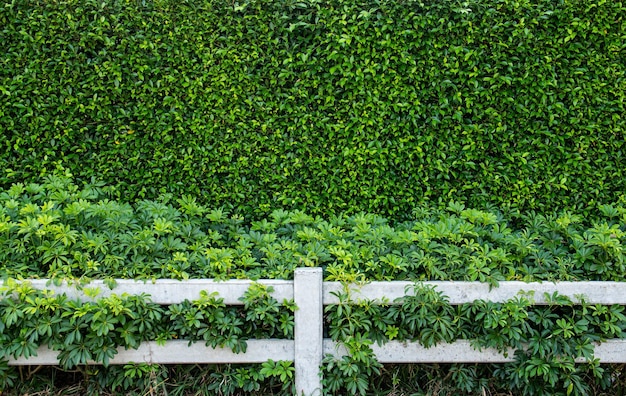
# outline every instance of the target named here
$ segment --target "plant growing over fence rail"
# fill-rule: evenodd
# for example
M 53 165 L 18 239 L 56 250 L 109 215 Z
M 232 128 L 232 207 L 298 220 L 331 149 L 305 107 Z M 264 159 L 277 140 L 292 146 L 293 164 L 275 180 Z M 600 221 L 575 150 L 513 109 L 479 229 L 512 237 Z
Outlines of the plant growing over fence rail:
M 241 299 L 244 305 L 240 307 L 226 306 L 216 294 L 201 293 L 198 299 L 165 306 L 152 303 L 148 295 L 112 295 L 108 297 L 98 297 L 98 290 L 86 290 L 87 295 L 94 298 L 94 302 L 85 302 L 33 288 L 26 283 L 9 282 L 3 287 L 0 306 L 0 390 L 15 386 L 17 381 L 6 365 L 6 358 L 30 357 L 36 354 L 38 347 L 43 346 L 58 352 L 59 365 L 66 370 L 78 367 L 86 373 L 91 370 L 87 365 L 97 362 L 107 367 L 119 349 L 137 349 L 142 342 L 155 341 L 162 343 L 174 339 L 183 339 L 213 347 L 227 347 L 236 352 L 246 352 L 247 339 L 293 338 L 293 302 L 285 301 L 281 304 L 271 296 L 272 288 L 253 283 Z M 289 363 L 267 361 L 260 370 L 241 368 L 222 374 L 232 375 L 250 370 L 248 376 L 230 384 L 232 393 L 240 389 L 244 391 L 258 391 L 265 381 L 277 377 L 279 390 L 289 392 L 293 384 L 293 369 Z M 111 392 L 132 387 L 126 381 L 155 370 L 151 367 L 126 365 L 123 375 L 107 379 L 106 375 L 99 377 L 105 391 Z M 226 389 L 220 389 L 222 393 L 229 394 Z M 276 389 L 276 381 L 271 383 Z M 125 379 L 118 383 L 117 378 Z
M 377 360 L 370 346 L 375 343 L 382 345 L 391 340 L 418 342 L 427 348 L 461 339 L 471 340 L 475 348 L 495 348 L 503 353 L 515 352 L 515 362 L 499 365 L 454 365 L 432 369 L 436 374 L 430 381 L 412 380 L 402 386 L 420 394 L 428 394 L 435 388 L 445 389 L 444 394 L 458 393 L 479 394 L 486 392 L 512 392 L 525 395 L 583 395 L 614 391 L 621 384 L 617 378 L 622 371 L 607 366 L 603 367 L 594 356 L 594 344 L 609 339 L 626 337 L 626 316 L 622 305 L 609 306 L 585 303 L 584 299 L 575 304 L 567 297 L 556 294 L 546 296 L 549 304 L 534 307 L 532 295 L 523 295 L 501 303 L 479 300 L 471 304 L 451 305 L 446 296 L 433 287 L 416 284 L 405 296 L 393 304 L 377 301 L 351 299 L 349 291 L 338 293 L 339 303 L 326 307 L 326 317 L 329 337 L 345 345 L 348 355 L 338 358 L 329 354 L 324 361 L 324 390 L 330 394 L 365 394 L 374 387 L 372 378 L 387 370 Z M 398 366 L 393 370 L 392 379 L 380 380 L 386 387 L 399 385 L 398 379 L 414 368 Z
M 202 348 L 200 355 L 182 356 L 200 349 L 190 349 L 174 360 L 169 354 L 196 340 L 211 347 L 225 346 L 238 354 L 246 344 L 241 334 L 257 334 L 260 339 L 280 332 L 291 337 L 293 304 L 287 300 L 282 307 L 268 294 L 273 291 L 265 283 L 233 281 L 227 283 L 202 281 L 202 289 L 192 281 L 182 282 L 200 296 L 192 301 L 175 298 L 167 308 L 148 301 L 145 291 L 169 288 L 164 294 L 157 292 L 155 301 L 165 304 L 163 297 L 181 289 L 177 281 L 152 285 L 120 279 L 119 288 L 135 285 L 133 299 L 152 304 L 152 309 L 123 304 L 128 295 L 100 294 L 91 285 L 80 290 L 33 281 L 33 287 L 9 279 L 0 310 L 1 319 L 11 325 L 0 345 L 11 359 L 32 356 L 36 351 L 46 355 L 32 363 L 73 365 L 94 362 L 108 364 L 123 347 L 143 348 L 144 352 L 124 355 L 115 364 L 137 361 L 131 355 L 150 362 L 246 362 L 264 360 L 276 353 L 297 363 L 309 359 L 324 366 L 324 393 L 364 393 L 376 390 L 370 379 L 374 376 L 379 387 L 400 384 L 384 379 L 390 368 L 378 363 L 393 362 L 475 362 L 485 358 L 487 362 L 510 362 L 503 366 L 473 367 L 453 364 L 448 374 L 443 367 L 436 385 L 416 382 L 407 386 L 429 391 L 431 386 L 444 386 L 451 391 L 477 392 L 507 390 L 528 394 L 585 394 L 619 386 L 619 369 L 599 365 L 600 362 L 624 362 L 624 357 L 606 352 L 613 348 L 623 351 L 626 322 L 623 305 L 610 305 L 605 294 L 595 290 L 623 290 L 624 286 L 614 282 L 574 282 L 554 284 L 507 282 L 489 292 L 487 285 L 473 282 L 434 283 L 452 294 L 451 300 L 432 284 L 401 282 L 380 282 L 347 288 L 336 282 L 322 283 L 322 269 L 303 268 L 296 273 L 317 273 L 317 285 L 308 278 L 292 281 L 274 281 L 283 297 L 289 301 L 291 292 L 299 304 L 319 292 L 324 297 L 300 314 L 300 320 L 314 314 L 317 304 L 326 304 L 327 341 L 322 339 L 321 305 L 319 334 L 315 337 L 315 323 L 300 322 L 300 337 L 289 341 L 265 340 L 266 345 L 281 345 L 287 352 L 265 350 L 251 358 L 214 358 L 215 350 Z M 267 360 L 261 367 L 223 368 L 209 377 L 222 376 L 229 395 L 238 389 L 267 391 L 267 386 L 289 393 L 293 376 L 290 364 Z M 135 368 L 126 364 L 125 371 L 87 368 L 80 371 L 91 373 L 103 389 L 113 391 L 124 384 L 124 378 L 148 370 L 152 379 L 169 372 L 143 366 Z M 152 330 L 152 322 L 162 323 L 160 334 L 153 337 L 167 349 L 159 351 L 132 337 L 140 325 Z M 571 287 L 578 285 L 589 294 L 591 303 L 578 295 L 575 302 L 555 291 L 541 296 L 528 292 L 509 298 L 514 290 L 563 290 L 572 296 Z M 293 345 L 320 344 L 330 354 L 323 362 L 321 354 L 301 356 Z M 455 345 L 461 346 L 459 357 L 427 356 L 427 348 L 437 348 L 440 355 Z M 402 295 L 393 301 L 354 299 L 356 295 L 373 296 L 384 290 L 386 295 Z M 241 309 L 226 308 L 214 290 L 226 291 L 228 304 L 241 303 Z M 55 358 L 38 346 L 46 338 L 59 353 Z M 481 286 L 486 300 L 473 300 L 473 286 Z M 45 287 L 70 292 L 54 298 Z M 471 354 L 471 347 L 490 350 L 487 355 Z M 387 356 L 383 347 L 390 342 L 396 351 Z M 8 384 L 13 379 L 5 366 L 3 381 Z M 238 300 L 228 291 L 234 288 L 244 295 Z M 407 368 L 396 367 L 393 371 L 397 379 Z M 602 342 L 599 358 L 595 358 L 596 342 Z M 269 330 L 285 318 L 288 325 Z M 202 385 L 215 390 L 213 378 Z M 235 310 L 239 313 L 234 322 L 227 320 Z M 53 329 L 68 319 L 71 325 Z M 397 349 L 402 344 L 410 349 L 403 352 Z M 295 367 L 295 378 L 304 373 Z M 613 301 L 626 301 L 618 294 Z M 258 323 L 272 313 L 274 318 Z M 242 284 L 251 285 L 244 294 Z M 260 340 L 251 340 L 252 345 L 260 345 Z M 295 292 L 311 288 L 311 293 Z M 60 302 L 72 302 L 65 308 Z
M 95 182 L 80 187 L 69 177 L 56 175 L 28 185 L 18 184 L 0 192 L 0 248 L 2 278 L 50 278 L 55 282 L 69 279 L 80 285 L 96 277 L 115 287 L 115 278 L 172 279 L 292 278 L 296 266 L 322 266 L 327 281 L 360 282 L 383 280 L 470 280 L 487 282 L 493 287 L 506 280 L 623 280 L 626 209 L 620 205 L 601 205 L 593 222 L 571 211 L 550 215 L 502 213 L 474 210 L 452 201 L 445 210 L 419 207 L 408 221 L 392 223 L 380 216 L 365 214 L 324 219 L 299 212 L 276 211 L 263 220 L 247 220 L 222 209 L 209 209 L 189 197 L 165 196 L 155 201 L 143 200 L 131 205 L 110 199 L 110 188 Z M 582 393 L 607 386 L 615 372 L 594 362 L 592 352 L 595 340 L 623 337 L 624 319 L 621 306 L 582 305 L 573 310 L 570 302 L 555 295 L 552 307 L 530 307 L 530 295 L 503 303 L 477 302 L 472 305 L 452 306 L 436 291 L 416 287 L 401 305 L 351 301 L 349 295 L 338 294 L 340 304 L 328 306 L 326 313 L 329 337 L 348 346 L 349 356 L 326 359 L 325 388 L 328 393 L 364 393 L 373 386 L 367 379 L 391 370 L 375 361 L 369 346 L 391 340 L 413 340 L 429 346 L 459 339 L 473 339 L 476 347 L 509 348 L 527 344 L 534 353 L 517 355 L 517 361 L 506 366 L 473 368 L 465 365 L 451 365 L 445 386 L 466 392 L 494 386 L 487 378 L 509 381 L 518 392 Z M 290 337 L 293 331 L 293 305 L 274 302 L 262 286 L 253 287 L 243 296 L 243 308 L 224 307 L 218 296 L 204 294 L 195 299 L 161 308 L 145 296 L 100 298 L 88 304 L 27 289 L 14 289 L 14 297 L 2 299 L 2 356 L 29 356 L 39 344 L 59 349 L 62 366 L 82 365 L 90 359 L 105 363 L 113 356 L 116 347 L 135 347 L 140 341 L 179 338 L 244 351 L 246 338 Z M 289 368 L 268 362 L 262 367 L 212 369 L 209 378 L 222 375 L 231 385 L 229 393 L 241 389 L 262 390 L 265 379 L 288 394 L 290 387 Z M 103 384 L 123 386 L 125 376 L 142 375 L 142 368 L 128 367 L 126 371 L 101 369 L 102 376 L 94 376 Z M 165 374 L 160 369 L 144 368 L 149 380 Z M 577 356 L 586 360 L 586 364 L 572 365 Z M 404 368 L 398 368 L 393 375 L 402 377 Z M 15 377 L 4 375 L 6 385 Z

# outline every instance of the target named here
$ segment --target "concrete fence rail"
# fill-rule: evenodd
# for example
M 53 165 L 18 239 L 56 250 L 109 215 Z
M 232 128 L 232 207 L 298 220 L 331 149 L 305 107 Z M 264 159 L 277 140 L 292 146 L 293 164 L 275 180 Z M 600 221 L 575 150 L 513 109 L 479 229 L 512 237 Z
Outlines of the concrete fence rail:
M 297 394 L 321 395 L 320 367 L 324 354 L 339 356 L 346 354 L 345 348 L 323 337 L 323 306 L 338 303 L 336 293 L 345 289 L 339 282 L 323 282 L 321 268 L 300 268 L 295 271 L 294 281 L 276 280 L 262 280 L 257 282 L 274 287 L 273 296 L 279 301 L 292 298 L 298 308 L 295 312 L 294 340 L 248 340 L 247 352 L 237 354 L 226 348 L 210 348 L 199 342 L 190 345 L 184 340 L 171 340 L 160 346 L 155 342 L 144 342 L 135 350 L 119 350 L 109 364 L 145 363 L 158 364 L 191 364 L 260 363 L 269 360 L 294 361 Z M 534 304 L 546 304 L 545 293 L 551 294 L 555 292 L 571 298 L 575 303 L 582 296 L 591 304 L 626 304 L 626 282 L 564 282 L 548 283 L 501 282 L 496 289 L 482 282 L 424 282 L 423 285 L 432 285 L 448 297 L 451 304 L 471 303 L 479 299 L 500 302 L 513 298 L 520 293 L 533 292 Z M 101 298 L 113 294 L 149 294 L 155 303 L 167 305 L 197 299 L 201 290 L 218 293 L 227 305 L 242 305 L 240 298 L 253 282 L 244 280 L 218 282 L 211 280 L 164 280 L 148 281 L 118 280 L 116 288 L 111 290 L 101 281 L 94 281 L 82 287 L 101 289 Z M 371 345 L 380 363 L 503 363 L 513 361 L 512 349 L 506 356 L 494 349 L 475 350 L 468 340 L 459 340 L 452 343 L 443 343 L 427 349 L 417 343 L 391 341 L 382 346 Z M 350 287 L 352 299 L 384 300 L 390 303 L 406 294 L 415 283 L 398 281 L 394 282 L 375 282 Z M 603 363 L 626 363 L 626 340 L 615 339 L 596 345 L 595 356 Z M 42 346 L 34 357 L 10 359 L 9 365 L 58 365 L 57 352 Z M 56 286 L 45 280 L 29 280 L 35 289 L 46 289 L 84 300 L 92 299 L 72 285 Z

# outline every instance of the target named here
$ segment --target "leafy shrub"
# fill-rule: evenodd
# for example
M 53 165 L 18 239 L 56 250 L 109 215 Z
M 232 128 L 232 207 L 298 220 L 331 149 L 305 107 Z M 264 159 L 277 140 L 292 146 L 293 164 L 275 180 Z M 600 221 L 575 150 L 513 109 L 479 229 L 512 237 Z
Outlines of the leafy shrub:
M 0 163 L 4 169 L 0 182 L 6 187 L 19 180 L 27 184 L 59 168 L 67 168 L 84 182 L 95 176 L 116 187 L 115 197 L 127 202 L 157 198 L 160 193 L 189 194 L 210 207 L 224 206 L 246 216 L 263 217 L 275 209 L 299 209 L 315 215 L 368 212 L 405 219 L 414 207 L 457 200 L 479 209 L 487 204 L 546 212 L 556 207 L 587 211 L 618 200 L 624 194 L 626 62 L 624 57 L 626 21 L 623 1 L 589 1 L 447 0 L 434 2 L 349 0 L 318 1 L 248 0 L 242 2 L 158 0 L 151 1 L 95 0 L 46 1 L 14 0 L 0 7 L 2 54 L 0 58 Z
M 287 212 L 280 210 L 261 220 L 247 221 L 222 209 L 209 209 L 186 195 L 176 199 L 168 195 L 157 201 L 142 200 L 133 205 L 109 199 L 110 189 L 96 182 L 79 188 L 68 176 L 50 176 L 41 184 L 16 184 L 0 193 L 0 262 L 5 264 L 0 270 L 0 277 L 28 277 L 100 279 L 119 278 L 212 278 L 291 279 L 295 268 L 303 266 L 324 267 L 326 279 L 349 282 L 375 280 L 478 280 L 496 285 L 499 280 L 622 280 L 625 269 L 626 208 L 619 205 L 600 206 L 595 221 L 591 223 L 571 211 L 552 215 L 518 214 L 508 220 L 501 214 L 470 209 L 453 202 L 444 210 L 422 208 L 414 212 L 414 219 L 392 225 L 383 217 L 370 214 L 316 218 L 299 211 Z
M 253 395 L 257 396 L 272 395 L 293 395 L 288 377 L 293 377 L 294 368 L 291 362 L 277 362 L 269 361 L 263 364 L 245 365 L 158 365 L 142 363 L 119 366 L 92 366 L 80 367 L 76 370 L 66 371 L 58 367 L 41 367 L 24 369 L 19 381 L 11 389 L 5 389 L 5 396 L 21 396 L 26 394 L 51 395 L 55 394 L 74 395 L 90 394 L 104 396 L 113 396 L 123 394 L 128 396 L 159 395 L 188 395 L 203 396 L 222 395 L 235 396 Z

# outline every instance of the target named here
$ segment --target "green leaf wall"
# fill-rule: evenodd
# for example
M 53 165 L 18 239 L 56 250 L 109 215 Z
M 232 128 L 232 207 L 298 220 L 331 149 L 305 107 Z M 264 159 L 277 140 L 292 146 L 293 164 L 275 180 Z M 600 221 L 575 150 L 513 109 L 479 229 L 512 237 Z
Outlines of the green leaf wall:
M 117 187 L 117 196 L 124 200 L 151 199 L 164 192 L 193 195 L 214 208 L 223 205 L 245 215 L 258 216 L 278 208 L 305 210 L 312 214 L 367 211 L 404 219 L 418 205 L 462 200 L 472 207 L 488 205 L 542 211 L 563 208 L 587 209 L 623 198 L 626 184 L 626 5 L 621 1 L 485 0 L 455 1 L 271 1 L 90 0 L 48 1 L 13 0 L 0 6 L 0 167 L 0 182 L 5 188 L 17 181 L 32 181 L 59 168 L 69 169 L 79 180 L 95 177 Z

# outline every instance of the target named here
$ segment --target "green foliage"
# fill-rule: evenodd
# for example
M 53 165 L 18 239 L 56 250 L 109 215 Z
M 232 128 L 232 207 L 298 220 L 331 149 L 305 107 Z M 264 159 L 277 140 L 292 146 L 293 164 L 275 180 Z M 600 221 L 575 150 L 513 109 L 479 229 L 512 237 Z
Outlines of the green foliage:
M 246 352 L 246 339 L 293 338 L 293 302 L 278 303 L 270 294 L 272 290 L 261 285 L 253 285 L 243 297 L 244 307 L 226 307 L 218 296 L 202 293 L 199 299 L 163 307 L 151 302 L 148 295 L 115 295 L 86 302 L 68 299 L 64 294 L 55 296 L 48 291 L 37 291 L 27 284 L 10 280 L 3 288 L 0 306 L 0 389 L 16 386 L 15 375 L 6 365 L 6 359 L 33 356 L 41 345 L 58 352 L 58 358 L 63 369 L 77 368 L 95 377 L 95 386 L 114 393 L 118 390 L 147 388 L 161 382 L 165 374 L 157 366 L 143 365 L 127 365 L 121 368 L 107 370 L 110 361 L 120 348 L 138 348 L 142 341 L 165 341 L 175 339 L 204 342 L 208 346 L 229 348 L 235 353 Z M 262 386 L 278 387 L 287 393 L 293 384 L 293 368 L 290 363 L 268 361 L 263 367 L 265 371 L 252 368 L 236 368 L 217 372 L 211 371 L 209 375 L 234 376 L 232 381 L 225 381 L 231 390 L 220 389 L 221 394 L 232 394 L 239 391 L 259 391 Z M 215 390 L 223 381 L 212 380 L 209 388 Z M 103 364 L 103 369 L 90 368 L 91 361 Z
M 257 338 L 271 337 L 278 338 L 289 337 L 293 335 L 294 327 L 294 322 L 293 313 L 297 308 L 293 300 L 287 301 L 280 303 L 269 294 L 274 291 L 273 287 L 255 283 L 250 286 L 244 295 L 239 299 L 243 301 L 246 312 L 246 334 L 250 334 Z
M 621 306 L 592 305 L 582 301 L 575 306 L 564 296 L 552 295 L 548 306 L 533 306 L 532 296 L 522 295 L 503 303 L 479 301 L 454 307 L 437 289 L 420 284 L 428 280 L 479 280 L 495 287 L 503 280 L 623 280 L 625 259 L 626 209 L 622 204 L 601 205 L 591 219 L 569 211 L 552 214 L 482 211 L 451 201 L 445 209 L 417 207 L 409 220 L 392 224 L 383 217 L 364 213 L 320 219 L 298 211 L 275 210 L 266 218 L 250 221 L 223 209 L 210 209 L 188 196 L 165 195 L 157 200 L 142 200 L 131 204 L 112 199 L 112 189 L 96 181 L 78 186 L 69 175 L 48 175 L 40 183 L 16 184 L 0 193 L 0 272 L 7 288 L 0 302 L 0 386 L 33 392 L 41 383 L 25 388 L 34 374 L 20 377 L 5 364 L 7 357 L 32 356 L 42 344 L 58 352 L 63 370 L 77 367 L 89 390 L 140 392 L 140 388 L 171 392 L 167 377 L 225 395 L 246 392 L 291 394 L 294 368 L 289 363 L 269 361 L 257 367 L 248 365 L 197 367 L 202 376 L 195 379 L 188 368 L 148 366 L 106 367 L 119 348 L 135 348 L 142 342 L 182 339 L 244 352 L 247 338 L 293 338 L 295 302 L 274 300 L 271 287 L 254 283 L 241 298 L 242 307 L 226 306 L 218 295 L 203 293 L 197 299 L 163 307 L 152 303 L 147 295 L 98 297 L 99 290 L 84 289 L 93 302 L 81 302 L 35 290 L 13 278 L 50 278 L 55 282 L 71 279 L 79 286 L 92 278 L 105 279 L 112 288 L 116 278 L 215 278 L 290 279 L 296 266 L 324 267 L 325 279 L 350 283 L 407 279 L 416 281 L 401 301 L 353 301 L 350 288 L 336 294 L 340 303 L 325 308 L 326 332 L 331 339 L 345 345 L 347 356 L 324 358 L 324 389 L 327 394 L 365 394 L 383 389 L 429 394 L 435 386 L 452 393 L 481 394 L 485 389 L 523 394 L 598 394 L 616 383 L 622 369 L 598 364 L 593 355 L 595 342 L 625 336 L 626 317 Z M 493 348 L 506 353 L 516 348 L 515 363 L 493 366 L 452 365 L 428 366 L 420 374 L 411 374 L 412 368 L 380 365 L 371 348 L 391 340 L 416 341 L 427 347 L 460 339 L 471 340 L 475 348 Z M 96 369 L 86 364 L 92 359 L 105 365 Z M 407 375 L 417 379 L 407 384 Z
M 249 0 L 244 2 L 157 0 L 153 1 L 95 0 L 45 1 L 13 0 L 0 7 L 2 54 L 0 58 L 0 163 L 4 169 L 0 183 L 29 182 L 64 167 L 86 182 L 96 176 L 115 186 L 115 197 L 127 201 L 156 198 L 160 193 L 190 194 L 211 207 L 225 206 L 239 214 L 261 217 L 278 208 L 325 215 L 365 211 L 395 218 L 407 218 L 413 208 L 425 204 L 444 205 L 453 198 L 478 209 L 486 204 L 545 212 L 557 208 L 591 211 L 598 205 L 617 201 L 625 192 L 626 75 L 624 2 L 619 1 L 483 0 L 422 2 L 365 0 L 301 1 Z
M 67 177 L 49 176 L 40 184 L 16 184 L 0 193 L 0 260 L 4 265 L 0 270 L 0 278 L 41 277 L 56 279 L 78 278 L 84 281 L 91 279 L 140 278 L 291 279 L 295 268 L 303 266 L 324 267 L 326 280 L 350 282 L 377 280 L 464 280 L 488 282 L 495 287 L 500 280 L 622 280 L 626 263 L 626 207 L 620 204 L 601 206 L 591 221 L 568 211 L 552 215 L 489 212 L 470 209 L 453 202 L 444 211 L 425 207 L 415 209 L 412 220 L 392 225 L 385 218 L 370 214 L 334 216 L 329 219 L 315 218 L 299 211 L 289 212 L 278 210 L 258 221 L 247 221 L 222 209 L 211 210 L 187 196 L 178 199 L 166 195 L 155 201 L 141 200 L 133 205 L 110 199 L 110 188 L 94 182 L 80 187 Z M 286 322 L 280 321 L 269 326 L 280 332 L 286 331 Z M 263 300 L 266 291 L 254 289 L 250 298 Z M 265 312 L 256 312 L 257 317 L 264 318 Z
M 244 365 L 153 365 L 144 363 L 130 364 L 122 366 L 112 365 L 108 367 L 98 366 L 81 366 L 74 370 L 67 371 L 57 367 L 40 366 L 36 368 L 27 367 L 18 374 L 10 372 L 20 379 L 13 386 L 4 389 L 3 395 L 18 396 L 29 394 L 46 395 L 89 395 L 112 396 L 118 395 L 137 396 L 153 395 L 157 396 L 181 396 L 185 395 L 206 396 L 282 395 L 287 396 L 294 394 L 292 377 L 294 369 L 292 362 L 270 361 L 262 364 Z
M 329 355 L 324 358 L 323 362 L 324 366 L 322 371 L 324 376 L 323 385 L 325 394 L 351 394 L 365 394 L 369 388 L 370 384 L 370 379 L 380 374 L 381 364 L 377 362 L 375 357 L 370 347 L 371 341 L 366 339 L 358 333 L 354 336 L 349 336 L 343 339 L 343 344 L 346 348 L 349 354 L 340 358 L 335 358 Z
M 479 394 L 503 392 L 524 395 L 580 395 L 610 393 L 615 387 L 622 386 L 617 379 L 623 368 L 606 366 L 602 367 L 594 357 L 594 345 L 602 340 L 626 337 L 626 318 L 623 306 L 590 305 L 583 300 L 574 304 L 569 298 L 555 294 L 548 297 L 549 305 L 535 307 L 530 298 L 522 295 L 500 304 L 482 300 L 456 306 L 450 305 L 447 298 L 433 287 L 416 284 L 404 297 L 393 303 L 362 300 L 354 301 L 350 298 L 351 291 L 338 293 L 339 303 L 326 308 L 327 327 L 331 338 L 345 345 L 347 354 L 339 359 L 329 355 L 324 358 L 324 390 L 326 394 L 368 394 L 384 389 L 393 389 L 392 394 Z M 417 374 L 412 366 L 383 366 L 378 363 L 369 346 L 376 342 L 382 345 L 391 339 L 402 341 L 415 341 L 427 348 L 439 344 L 463 339 L 470 340 L 475 348 L 494 348 L 506 355 L 512 349 L 516 349 L 514 362 L 500 365 L 469 365 L 457 364 L 420 367 Z

